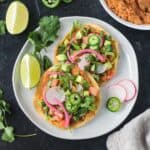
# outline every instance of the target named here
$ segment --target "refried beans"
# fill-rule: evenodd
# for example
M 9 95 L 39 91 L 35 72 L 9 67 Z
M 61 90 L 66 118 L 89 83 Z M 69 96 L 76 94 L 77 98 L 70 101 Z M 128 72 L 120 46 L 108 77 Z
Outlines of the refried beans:
M 150 0 L 106 0 L 106 2 L 110 9 L 118 16 L 123 19 L 133 23 L 136 24 L 140 24 L 138 25 L 145 24 L 150 24 Z

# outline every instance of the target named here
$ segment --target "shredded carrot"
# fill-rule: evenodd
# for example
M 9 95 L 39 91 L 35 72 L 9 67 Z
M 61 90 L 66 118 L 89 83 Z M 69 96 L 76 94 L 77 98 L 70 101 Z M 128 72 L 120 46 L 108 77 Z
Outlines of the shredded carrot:
M 106 81 L 107 79 L 107 75 L 105 75 L 101 77 L 102 82 L 103 81 Z

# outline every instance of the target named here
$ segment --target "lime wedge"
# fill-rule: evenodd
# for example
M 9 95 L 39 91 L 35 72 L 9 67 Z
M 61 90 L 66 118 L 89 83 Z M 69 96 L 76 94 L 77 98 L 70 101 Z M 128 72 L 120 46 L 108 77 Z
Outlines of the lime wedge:
M 20 74 L 22 83 L 25 88 L 31 88 L 35 87 L 38 83 L 40 79 L 41 71 L 40 65 L 38 60 L 33 56 L 29 54 L 25 54 L 22 59 L 21 61 L 20 70 Z
M 17 34 L 21 33 L 27 28 L 29 17 L 29 13 L 27 8 L 22 2 L 18 1 L 15 1 L 11 3 L 8 8 L 6 15 L 6 25 L 7 29 L 10 34 Z

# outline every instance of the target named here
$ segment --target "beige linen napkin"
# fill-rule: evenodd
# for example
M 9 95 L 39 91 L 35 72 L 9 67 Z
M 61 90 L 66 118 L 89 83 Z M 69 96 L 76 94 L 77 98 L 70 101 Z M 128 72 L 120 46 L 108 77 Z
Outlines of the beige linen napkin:
M 114 133 L 108 137 L 107 142 L 107 146 L 108 150 L 150 150 L 150 109 L 149 109 L 134 119 L 126 125 L 119 131 Z

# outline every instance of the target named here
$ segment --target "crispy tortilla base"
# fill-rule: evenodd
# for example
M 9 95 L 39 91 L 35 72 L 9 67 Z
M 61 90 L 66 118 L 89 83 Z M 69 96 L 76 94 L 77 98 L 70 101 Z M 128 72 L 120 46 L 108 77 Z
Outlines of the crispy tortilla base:
M 119 57 L 120 54 L 119 49 L 119 45 L 117 41 L 113 39 L 113 45 L 112 43 L 113 48 L 115 51 L 116 58 L 114 62 L 113 61 L 113 66 L 111 70 L 113 71 L 113 76 L 116 74 L 118 65 Z M 83 26 L 90 28 L 90 29 L 92 33 L 96 33 L 98 34 L 102 31 L 104 31 L 105 34 L 109 35 L 109 33 L 107 33 L 104 29 L 97 25 L 93 24 L 86 24 Z M 70 33 L 68 33 L 65 37 L 58 45 L 55 49 L 54 54 L 54 63 L 58 63 L 58 61 L 56 57 L 58 53 L 57 53 L 59 45 L 63 45 L 62 44 L 65 40 L 66 39 L 70 39 L 69 36 L 70 38 Z M 99 83 L 97 84 L 102 85 L 111 79 L 111 78 L 107 80 L 102 82 L 101 80 Z
M 54 121 L 51 119 L 47 119 L 46 116 L 43 111 L 40 105 L 39 104 L 40 100 L 41 102 L 43 98 L 42 94 L 43 90 L 43 88 L 46 86 L 49 79 L 45 72 L 42 77 L 35 93 L 34 100 L 33 99 L 34 106 L 37 112 L 45 119 L 50 123 L 55 126 L 62 129 L 66 129 L 65 128 L 61 126 L 59 122 L 55 121 Z M 94 111 L 89 111 L 85 116 L 85 117 L 80 120 L 76 122 L 72 122 L 70 125 L 69 129 L 79 128 L 80 127 L 84 125 L 93 119 L 98 111 L 100 107 L 101 102 L 101 98 L 99 94 L 96 98 L 95 96 L 95 100 L 96 110 Z M 89 73 L 86 73 L 82 71 L 80 71 L 80 75 L 82 75 L 83 76 L 85 80 L 87 80 L 90 85 L 98 88 L 99 90 L 99 87 L 97 83 L 95 81 L 91 76 Z M 51 71 L 51 69 L 47 70 L 50 71 Z

